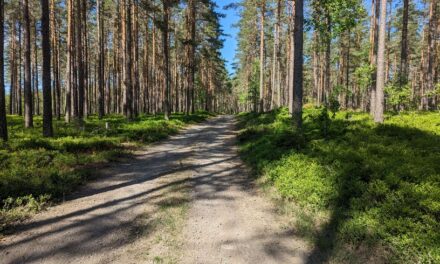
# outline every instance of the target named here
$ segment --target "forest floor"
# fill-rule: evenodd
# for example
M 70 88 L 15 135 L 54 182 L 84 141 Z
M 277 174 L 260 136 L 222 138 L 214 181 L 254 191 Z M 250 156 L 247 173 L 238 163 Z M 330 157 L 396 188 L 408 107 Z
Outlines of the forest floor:
M 306 243 L 297 237 L 276 212 L 272 203 L 262 196 L 247 174 L 246 168 L 241 161 L 235 145 L 237 131 L 233 116 L 220 116 L 190 127 L 167 140 L 144 148 L 136 152 L 133 158 L 122 163 L 115 163 L 101 171 L 99 179 L 85 186 L 68 198 L 66 202 L 42 212 L 18 227 L 15 233 L 0 240 L 0 258 L 3 263 L 201 263 L 305 263 L 310 250 Z
M 440 263 L 440 153 L 440 114 L 436 112 L 415 112 L 387 113 L 385 124 L 374 124 L 368 113 L 342 111 L 333 116 L 324 108 L 305 107 L 303 118 L 304 122 L 302 131 L 293 128 L 291 116 L 285 108 L 261 114 L 253 113 L 244 113 L 238 116 L 240 131 L 238 136 L 241 158 L 252 169 L 257 181 L 274 199 L 297 235 L 313 244 L 313 252 L 308 259 L 310 263 Z

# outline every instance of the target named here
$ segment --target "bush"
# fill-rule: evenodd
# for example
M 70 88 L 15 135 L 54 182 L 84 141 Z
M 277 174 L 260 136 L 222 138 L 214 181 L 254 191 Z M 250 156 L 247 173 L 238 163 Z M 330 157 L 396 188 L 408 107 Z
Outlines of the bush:
M 255 171 L 256 175 L 264 177 L 266 181 L 275 186 L 277 191 L 281 196 L 299 206 L 306 212 L 315 212 L 315 226 L 323 228 L 314 230 L 312 235 L 318 245 L 331 245 L 328 254 L 335 248 L 346 249 L 345 244 L 352 244 L 356 249 L 367 242 L 384 247 L 387 252 L 391 252 L 388 261 L 399 263 L 403 261 L 430 263 L 434 263 L 440 259 L 440 166 L 440 115 L 436 113 L 402 113 L 397 116 L 388 116 L 385 125 L 375 125 L 366 114 L 353 112 L 342 112 L 337 114 L 334 120 L 329 119 L 326 109 L 306 109 L 304 113 L 304 124 L 303 133 L 297 134 L 285 109 L 263 114 L 243 114 L 239 116 L 241 131 L 240 145 L 243 158 Z M 302 141 L 301 147 L 297 147 L 296 141 Z M 322 215 L 327 215 L 326 219 L 321 219 Z

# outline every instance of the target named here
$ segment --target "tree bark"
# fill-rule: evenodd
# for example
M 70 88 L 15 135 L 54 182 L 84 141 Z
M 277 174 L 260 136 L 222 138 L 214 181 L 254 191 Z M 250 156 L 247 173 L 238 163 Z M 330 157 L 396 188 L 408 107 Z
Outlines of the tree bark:
M 9 108 L 9 112 L 11 115 L 16 113 L 16 106 L 17 108 L 16 102 L 17 80 L 16 58 L 16 37 L 15 20 L 13 19 L 10 29 L 10 54 L 9 58 L 10 72 L 10 96 L 9 101 L 10 99 Z
M 55 97 L 54 100 L 55 115 L 58 120 L 61 118 L 61 87 L 59 71 L 59 51 L 58 34 L 56 16 L 55 4 L 55 0 L 50 0 L 50 11 L 51 15 L 50 20 L 51 28 L 52 32 L 51 37 L 52 50 L 53 54 L 52 58 L 53 72 L 53 88 Z
M 277 8 L 276 10 L 277 16 L 275 24 L 275 29 L 273 49 L 272 70 L 272 97 L 271 104 L 270 108 L 272 109 L 280 106 L 281 99 L 280 94 L 281 93 L 279 84 L 280 82 L 278 77 L 279 77 L 278 71 L 280 70 L 279 58 L 280 58 L 280 42 L 281 10 L 281 0 L 277 0 Z
M 261 7 L 260 22 L 260 67 L 259 94 L 259 112 L 264 112 L 264 104 L 265 106 L 264 99 L 264 89 L 265 83 L 264 85 L 265 77 L 264 79 L 265 53 L 265 38 L 264 29 L 266 6 L 265 8 L 266 3 L 265 0 L 261 0 L 261 4 L 260 9 Z
M 288 57 L 287 55 L 288 61 L 287 59 L 288 67 L 288 90 L 287 88 L 288 94 L 288 103 L 289 111 L 292 115 L 294 111 L 294 92 L 295 88 L 294 79 L 294 63 L 295 41 L 295 20 L 296 4 L 296 0 L 292 0 L 291 3 L 291 13 L 289 19 L 289 25 L 290 31 L 289 29 Z
M 43 68 L 42 73 L 43 97 L 43 137 L 53 137 L 52 118 L 52 113 L 51 90 L 51 58 L 50 41 L 49 6 L 49 0 L 41 0 L 42 15 L 41 18 L 42 46 L 43 60 L 42 64 Z
M 293 94 L 294 92 L 293 108 L 292 106 L 293 111 L 292 115 L 294 123 L 298 129 L 302 129 L 302 117 L 303 83 L 303 37 L 304 31 L 303 27 L 304 19 L 304 13 L 303 0 L 295 0 L 295 11 L 294 34 L 294 54 L 293 67 L 294 89 Z
M 33 49 L 34 57 L 33 78 L 34 89 L 33 93 L 35 94 L 34 107 L 34 112 L 36 115 L 40 115 L 40 108 L 39 87 L 39 82 L 38 61 L 38 50 L 37 41 L 38 35 L 36 21 L 34 24 L 34 36 L 35 34 L 34 41 L 34 51 Z
M 29 0 L 24 0 L 24 18 L 25 22 L 24 29 L 24 44 L 25 48 L 24 53 L 25 57 L 24 66 L 24 95 L 25 127 L 29 128 L 33 127 L 33 111 L 32 88 L 31 65 L 31 38 L 30 25 L 29 4 Z
M 372 13 L 370 25 L 370 50 L 369 54 L 370 60 L 370 65 L 372 66 L 376 65 L 377 61 L 377 52 L 378 46 L 377 42 L 378 36 L 378 26 L 377 28 L 378 21 L 380 4 L 379 0 L 372 0 Z M 371 81 L 370 102 L 370 113 L 373 117 L 375 115 L 376 105 L 376 82 L 377 76 L 375 71 L 371 77 L 372 83 Z
M 425 84 L 426 86 L 424 90 L 422 108 L 427 111 L 430 107 L 430 100 L 426 94 L 434 90 L 434 79 L 435 69 L 434 65 L 435 61 L 435 47 L 436 39 L 435 41 L 436 33 L 437 1 L 431 0 L 429 11 L 429 20 L 427 36 L 427 48 L 426 57 L 427 61 L 426 70 L 426 79 Z
M 4 73 L 4 56 L 0 56 L 0 137 L 3 141 L 7 141 L 8 139 L 7 123 L 6 114 L 6 100 L 5 96 Z M 3 54 L 4 50 L 4 0 L 0 0 L 0 54 Z
M 186 112 L 187 116 L 190 112 L 194 113 L 194 94 L 195 86 L 194 88 L 195 78 L 195 50 L 196 42 L 195 44 L 196 19 L 196 15 L 195 0 L 188 0 L 187 13 L 186 17 L 187 31 L 186 50 L 187 68 L 186 107 Z
M 82 34 L 83 27 L 83 23 L 86 23 L 86 21 L 81 21 L 84 19 L 77 19 L 76 28 L 76 49 L 77 63 L 78 85 L 78 116 L 79 120 L 83 120 L 84 115 L 85 106 L 84 108 L 85 85 L 84 65 L 83 38 L 83 32 Z M 82 17 L 83 8 L 82 0 L 77 0 L 77 11 L 76 15 L 79 17 Z
M 123 86 L 123 110 L 125 115 L 128 120 L 133 120 L 132 87 L 132 80 L 131 76 L 132 70 L 132 64 L 131 47 L 132 43 L 131 20 L 131 0 L 121 0 L 121 15 L 122 43 L 121 52 L 123 56 L 123 79 L 124 77 Z
M 98 115 L 99 119 L 102 119 L 105 113 L 104 112 L 104 69 L 105 61 L 103 35 L 104 29 L 102 15 L 102 0 L 97 0 L 97 15 L 98 49 Z
M 66 103 L 65 112 L 65 119 L 66 123 L 70 123 L 72 114 L 72 71 L 73 56 L 72 55 L 72 43 L 73 27 L 72 14 L 73 4 L 73 0 L 67 0 L 67 41 L 66 39 L 67 45 L 67 57 L 66 68 L 67 66 L 66 73 L 66 92 L 65 105 Z
M 387 0 L 380 0 L 380 16 L 379 37 L 378 44 L 377 67 L 377 74 L 376 97 L 376 103 L 375 101 L 376 108 L 374 114 L 374 121 L 377 123 L 383 123 L 384 119 L 384 97 L 385 75 L 385 58 L 386 38 L 386 34 Z
M 165 120 L 169 120 L 170 110 L 169 104 L 170 98 L 170 82 L 169 59 L 169 35 L 168 33 L 169 29 L 169 25 L 170 9 L 168 0 L 163 0 L 163 18 L 162 39 L 163 43 L 162 44 L 163 51 L 164 83 L 164 89 L 165 87 L 163 105 L 164 116 Z

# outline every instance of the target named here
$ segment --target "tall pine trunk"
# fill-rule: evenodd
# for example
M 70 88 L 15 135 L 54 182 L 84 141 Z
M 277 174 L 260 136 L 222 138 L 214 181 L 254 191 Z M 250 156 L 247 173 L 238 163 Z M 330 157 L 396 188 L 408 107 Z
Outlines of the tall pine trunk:
M 408 63 L 408 30 L 409 8 L 409 0 L 403 0 L 404 5 L 403 6 L 402 28 L 401 45 L 400 69 L 399 78 L 399 84 L 402 89 L 402 86 L 406 85 L 408 80 L 408 68 L 409 70 Z
M 165 90 L 164 92 L 163 107 L 165 121 L 169 119 L 170 111 L 169 100 L 170 102 L 170 81 L 169 58 L 169 27 L 170 9 L 168 0 L 163 0 L 163 17 L 162 40 L 163 56 L 164 78 L 164 86 Z
M 31 65 L 31 40 L 30 23 L 29 4 L 29 0 L 24 0 L 24 18 L 25 22 L 24 29 L 24 49 L 25 47 L 24 53 L 25 57 L 24 66 L 24 97 L 25 127 L 28 128 L 33 127 L 33 111 L 32 88 Z
M 38 62 L 38 51 L 37 40 L 38 36 L 37 27 L 36 23 L 34 23 L 34 36 L 35 34 L 34 41 L 34 66 L 33 70 L 34 80 L 34 85 L 35 101 L 34 103 L 35 107 L 34 111 L 36 115 L 40 115 L 40 107 L 39 88 L 39 81 Z
M 264 112 L 264 105 L 265 107 L 264 98 L 264 90 L 265 82 L 264 84 L 265 78 L 264 80 L 265 52 L 265 37 L 264 33 L 265 15 L 266 10 L 265 9 L 265 4 L 266 6 L 265 0 L 262 0 L 261 4 L 260 25 L 260 56 L 259 60 L 260 64 L 260 68 L 259 93 L 259 112 Z
M 7 125 L 6 114 L 6 100 L 5 96 L 4 73 L 4 56 L 0 56 L 0 138 L 5 141 L 9 140 L 8 139 Z M 3 54 L 4 50 L 4 0 L 0 0 L 0 54 Z
M 41 6 L 42 12 L 41 21 L 42 43 L 42 48 L 43 60 L 42 64 L 43 68 L 42 73 L 43 97 L 43 136 L 48 137 L 53 136 L 52 119 L 52 113 L 51 90 L 51 61 L 50 38 L 49 11 L 49 0 L 41 0 Z
M 385 58 L 386 38 L 386 34 L 387 0 L 380 0 L 380 15 L 379 36 L 378 43 L 377 66 L 377 74 L 376 95 L 376 99 L 375 106 L 376 108 L 374 112 L 374 121 L 377 123 L 383 123 L 384 119 L 384 97 L 385 75 Z
M 379 0 L 372 0 L 372 5 L 371 10 L 372 12 L 370 24 L 370 49 L 369 53 L 370 65 L 372 66 L 376 65 L 377 61 L 377 57 L 378 41 L 377 43 L 378 35 L 378 26 L 379 9 L 380 5 Z M 375 115 L 376 105 L 376 81 L 377 77 L 376 73 L 377 71 L 372 72 L 371 80 L 370 103 L 370 113 L 373 117 Z
M 289 19 L 289 32 L 288 37 L 289 39 L 287 57 L 288 71 L 287 78 L 288 90 L 287 88 L 288 96 L 288 105 L 289 111 L 292 115 L 294 110 L 294 108 L 293 110 L 294 100 L 294 89 L 295 91 L 294 82 L 294 52 L 295 46 L 294 48 L 295 42 L 295 30 L 294 26 L 295 22 L 296 2 L 296 0 L 292 0 L 291 3 L 291 13 Z
M 294 46 L 293 71 L 293 78 L 294 88 L 293 92 L 294 96 L 293 100 L 292 115 L 294 123 L 298 129 L 302 129 L 302 120 L 303 80 L 303 49 L 304 45 L 303 40 L 304 28 L 303 30 L 304 18 L 304 7 L 303 0 L 296 0 L 295 3 L 294 36 Z
M 73 56 L 72 51 L 73 23 L 72 19 L 73 0 L 67 0 L 67 47 L 66 78 L 66 92 L 65 105 L 66 103 L 65 112 L 65 121 L 70 124 L 72 113 L 72 87 L 73 83 L 72 72 Z
M 434 87 L 435 62 L 435 58 L 436 54 L 435 53 L 436 33 L 437 5 L 437 1 L 431 0 L 429 11 L 429 20 L 427 36 L 427 44 L 426 61 L 427 59 L 425 70 L 425 84 L 424 93 L 422 96 L 422 109 L 427 110 L 432 106 L 428 97 L 427 94 L 433 91 Z
M 86 21 L 81 21 L 84 19 L 81 19 L 82 15 L 83 7 L 84 9 L 82 0 L 77 0 L 76 13 L 77 17 L 76 30 L 76 52 L 77 64 L 78 90 L 77 105 L 78 109 L 77 111 L 78 117 L 81 121 L 84 117 L 85 109 L 84 105 L 85 89 L 84 59 L 83 44 L 83 32 L 82 34 L 83 27 L 83 23 L 86 23 Z
M 280 40 L 281 18 L 281 0 L 277 0 L 276 19 L 274 39 L 273 61 L 272 78 L 272 103 L 271 108 L 280 107 L 281 105 L 281 86 L 280 73 L 281 69 L 280 64 Z
M 123 56 L 123 86 L 123 110 L 125 115 L 128 120 L 132 120 L 133 118 L 132 87 L 133 89 L 131 74 L 132 64 L 131 47 L 132 43 L 131 20 L 131 0 L 122 0 L 121 3 L 121 30 L 122 39 L 121 52 Z
M 186 114 L 189 114 L 190 110 L 193 114 L 195 108 L 194 105 L 194 94 L 195 86 L 194 88 L 195 80 L 195 45 L 196 15 L 195 0 L 188 0 L 187 12 L 186 17 L 187 32 L 186 47 L 186 52 L 187 68 L 186 72 L 187 76 L 186 91 Z
M 53 106 L 55 111 L 55 115 L 58 120 L 61 118 L 61 83 L 60 79 L 59 58 L 59 51 L 58 34 L 56 17 L 55 0 L 50 0 L 50 11 L 51 15 L 50 19 L 51 29 L 52 34 L 51 35 L 52 56 L 52 75 L 54 79 L 53 82 L 53 87 L 55 98 L 53 98 L 54 104 Z
M 97 0 L 97 21 L 98 43 L 98 115 L 99 119 L 102 119 L 105 113 L 104 112 L 104 67 L 105 63 L 104 61 L 105 57 L 104 52 L 104 44 L 103 40 L 104 28 L 102 16 L 102 6 L 103 0 Z

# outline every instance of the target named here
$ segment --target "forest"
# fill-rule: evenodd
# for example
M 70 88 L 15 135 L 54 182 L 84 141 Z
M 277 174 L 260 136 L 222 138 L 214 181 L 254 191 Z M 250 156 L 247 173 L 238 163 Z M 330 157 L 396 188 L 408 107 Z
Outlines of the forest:
M 80 247 L 82 243 L 116 247 L 113 240 L 102 234 L 117 233 L 120 241 L 112 262 L 193 263 L 202 260 L 206 263 L 221 263 L 226 255 L 231 263 L 440 263 L 440 1 L 433 0 L 0 0 L 0 258 L 9 263 L 38 261 L 42 263 L 81 262 L 83 256 L 91 256 L 89 263 L 105 262 L 107 255 L 100 250 Z M 149 247 L 146 255 L 128 255 L 127 248 L 139 246 L 138 242 Z M 99 234 L 83 239 L 100 220 L 106 222 Z M 56 236 L 73 230 L 80 234 L 69 243 Z M 83 220 L 72 226 L 70 222 L 80 212 L 85 212 Z M 25 249 L 46 242 L 47 246 L 28 253 Z M 270 224 L 248 221 L 256 215 Z M 289 229 L 288 241 L 278 226 Z M 254 199 L 261 202 L 253 207 L 244 205 Z M 235 54 L 232 60 L 225 59 L 225 51 Z M 230 29 L 224 23 L 235 18 Z M 268 249 L 264 246 L 271 243 L 280 246 Z M 265 207 L 267 199 L 271 204 L 272 212 Z M 243 254 L 243 247 L 250 248 L 249 254 Z M 236 40 L 236 46 L 230 46 L 230 39 Z M 206 208 L 206 201 L 217 202 Z M 246 230 L 244 239 L 238 230 Z M 292 241 L 302 246 L 292 248 Z M 248 188 L 263 190 L 255 193 Z M 141 206 L 142 212 L 132 209 Z
M 378 0 L 366 1 L 351 0 L 353 1 L 307 1 L 307 12 L 304 24 L 303 48 L 304 68 L 304 103 L 317 106 L 326 105 L 330 108 L 353 109 L 374 113 L 382 100 L 384 110 L 395 112 L 407 110 L 436 110 L 439 91 L 439 7 L 437 1 L 382 1 Z M 239 45 L 237 53 L 236 74 L 233 79 L 240 104 L 240 111 L 260 110 L 265 111 L 282 106 L 292 107 L 293 98 L 290 92 L 294 84 L 293 69 L 296 65 L 294 61 L 295 53 L 295 1 L 242 1 L 239 6 L 231 5 L 231 8 L 240 8 L 239 35 Z M 255 43 L 259 43 L 259 50 L 255 49 Z M 377 73 L 384 74 L 383 78 Z

